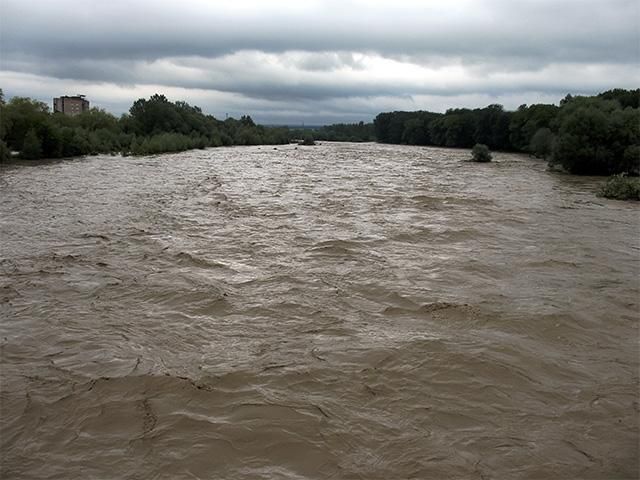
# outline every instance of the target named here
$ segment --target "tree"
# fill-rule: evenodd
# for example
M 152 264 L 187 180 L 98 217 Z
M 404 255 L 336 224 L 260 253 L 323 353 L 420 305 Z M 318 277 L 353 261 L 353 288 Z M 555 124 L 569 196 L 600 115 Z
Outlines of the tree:
M 102 109 L 96 108 L 91 108 L 91 109 L 78 115 L 75 119 L 77 125 L 91 131 L 101 129 L 106 129 L 114 131 L 118 131 L 118 120 L 116 117 Z
M 618 88 L 604 92 L 599 94 L 598 97 L 607 100 L 615 100 L 619 103 L 622 108 L 630 107 L 635 109 L 640 108 L 640 89 L 631 90 L 627 90 Z
M 558 113 L 558 107 L 554 105 L 544 104 L 536 104 L 529 107 L 525 105 L 520 106 L 512 115 L 508 128 L 509 132 L 509 140 L 512 147 L 523 152 L 527 150 L 535 133 L 542 128 L 547 128 L 551 129 L 552 123 Z
M 528 147 L 529 152 L 535 156 L 539 158 L 546 159 L 551 154 L 553 138 L 553 134 L 549 128 L 540 128 L 533 136 L 530 143 Z
M 239 121 L 242 125 L 250 127 L 254 127 L 255 125 L 254 121 L 252 119 L 249 115 L 242 115 Z
M 634 172 L 638 170 L 638 162 L 633 159 L 633 148 L 625 157 L 625 153 L 629 147 L 640 144 L 640 110 L 629 107 L 622 109 L 619 102 L 615 100 L 607 100 L 596 97 L 575 97 L 564 103 L 557 116 L 558 132 L 553 145 L 551 164 L 560 166 L 573 174 L 609 175 L 629 171 Z
M 154 94 L 148 100 L 144 99 L 138 99 L 132 106 L 129 111 L 136 134 L 150 135 L 165 132 L 179 132 L 184 126 L 175 106 L 164 95 L 158 94 Z
M 631 145 L 626 148 L 623 154 L 623 159 L 621 167 L 618 169 L 622 172 L 637 176 L 640 175 L 640 143 L 635 145 Z
M 21 151 L 27 132 L 32 129 L 37 133 L 42 130 L 49 121 L 49 110 L 47 105 L 42 102 L 28 98 L 22 97 L 13 97 L 6 105 L 2 106 L 2 122 L 4 131 L 4 140 L 11 149 Z
M 42 158 L 42 144 L 40 139 L 36 133 L 36 132 L 32 127 L 25 136 L 21 152 L 21 157 L 25 159 L 38 159 Z
M 405 122 L 405 126 L 402 137 L 402 142 L 411 145 L 427 145 L 429 140 L 428 135 L 428 131 L 422 119 L 416 117 L 410 119 Z
M 508 136 L 509 116 L 504 110 L 503 105 L 493 104 L 482 109 L 474 110 L 475 124 L 474 140 L 476 143 L 487 144 L 490 148 L 507 149 L 509 146 Z
M 474 133 L 476 129 L 476 124 L 473 112 L 468 109 L 447 110 L 444 120 L 444 124 L 446 129 L 445 140 L 445 146 L 451 147 L 471 148 L 474 144 Z

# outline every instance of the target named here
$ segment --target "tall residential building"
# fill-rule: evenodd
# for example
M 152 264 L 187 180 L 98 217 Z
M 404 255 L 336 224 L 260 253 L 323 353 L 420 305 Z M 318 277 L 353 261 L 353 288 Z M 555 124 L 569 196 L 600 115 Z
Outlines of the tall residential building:
M 62 113 L 73 116 L 89 110 L 89 101 L 85 100 L 84 95 L 78 95 L 74 96 L 63 96 L 53 99 L 53 111 Z

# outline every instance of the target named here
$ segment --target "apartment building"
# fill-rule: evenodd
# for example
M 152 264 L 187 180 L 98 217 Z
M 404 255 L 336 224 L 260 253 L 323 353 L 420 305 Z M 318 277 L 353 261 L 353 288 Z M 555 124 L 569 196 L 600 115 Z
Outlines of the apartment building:
M 63 96 L 53 99 L 53 111 L 63 113 L 67 115 L 76 115 L 89 110 L 89 101 L 85 99 L 85 95 L 77 95 L 75 96 Z

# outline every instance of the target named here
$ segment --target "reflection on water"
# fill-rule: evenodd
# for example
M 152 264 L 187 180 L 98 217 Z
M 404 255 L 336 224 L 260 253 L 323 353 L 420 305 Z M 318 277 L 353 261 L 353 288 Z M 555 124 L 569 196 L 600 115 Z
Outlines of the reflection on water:
M 497 154 L 492 165 L 466 164 L 466 151 L 377 145 L 327 144 L 312 148 L 272 147 L 224 148 L 144 158 L 98 157 L 39 165 L 13 165 L 0 168 L 1 465 L 3 478 L 479 478 L 636 478 L 638 470 L 638 307 L 640 250 L 638 208 L 633 204 L 595 198 L 598 179 L 561 176 L 546 172 L 543 164 L 521 156 Z

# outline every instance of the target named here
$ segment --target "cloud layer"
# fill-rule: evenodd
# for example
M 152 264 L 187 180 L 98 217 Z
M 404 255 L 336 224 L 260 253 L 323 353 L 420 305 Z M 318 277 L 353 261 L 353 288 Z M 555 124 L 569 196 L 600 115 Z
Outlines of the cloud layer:
M 95 2 L 75 0 L 3 0 L 0 30 L 0 85 L 7 95 L 30 95 L 49 102 L 52 96 L 78 92 L 88 94 L 93 103 L 120 114 L 137 98 L 160 90 L 174 99 L 185 99 L 216 115 L 248 113 L 265 123 L 327 122 L 369 120 L 379 111 L 397 109 L 443 110 L 449 107 L 501 103 L 509 108 L 536 101 L 556 101 L 567 93 L 592 93 L 614 87 L 635 88 L 640 82 L 640 6 L 636 0 L 566 0 L 562 2 L 543 0 L 438 0 L 378 2 L 358 0 L 297 2 L 241 0 L 231 2 L 196 0 L 180 2 L 151 0 Z

